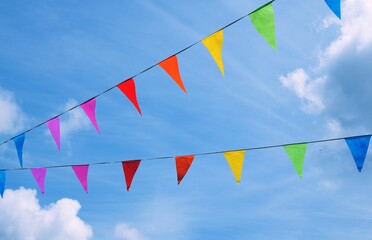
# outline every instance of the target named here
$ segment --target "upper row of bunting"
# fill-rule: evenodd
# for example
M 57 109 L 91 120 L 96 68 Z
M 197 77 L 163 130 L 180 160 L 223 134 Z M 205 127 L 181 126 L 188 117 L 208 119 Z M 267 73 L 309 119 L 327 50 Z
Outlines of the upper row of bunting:
M 82 103 L 73 107 L 66 111 L 28 130 L 1 143 L 0 144 L 1 145 L 13 140 L 15 144 L 20 165 L 23 167 L 23 147 L 26 133 L 46 123 L 57 146 L 58 150 L 60 150 L 60 121 L 59 117 L 65 113 L 79 107 L 81 107 L 91 121 L 98 133 L 100 133 L 95 113 L 96 105 L 96 98 L 101 95 L 115 88 L 120 89 L 123 94 L 128 98 L 140 114 L 142 114 L 139 104 L 137 100 L 135 82 L 133 78 L 151 69 L 156 66 L 160 66 L 177 84 L 186 93 L 186 89 L 183 83 L 179 69 L 177 55 L 200 42 L 206 47 L 223 75 L 225 74 L 222 56 L 222 48 L 224 40 L 224 29 L 246 17 L 249 16 L 253 25 L 256 29 L 272 48 L 276 50 L 275 23 L 274 11 L 272 5 L 274 0 L 267 3 L 248 14 L 240 18 L 201 40 L 187 47 L 175 54 L 159 62 L 128 79 L 110 88 Z M 340 0 L 325 0 L 325 1 L 332 11 L 341 19 Z

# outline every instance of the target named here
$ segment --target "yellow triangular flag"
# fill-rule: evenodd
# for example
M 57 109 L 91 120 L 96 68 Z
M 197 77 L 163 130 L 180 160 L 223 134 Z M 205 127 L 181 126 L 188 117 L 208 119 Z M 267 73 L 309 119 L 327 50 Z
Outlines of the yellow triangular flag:
M 215 61 L 219 68 L 223 76 L 224 76 L 224 67 L 222 57 L 222 48 L 224 39 L 223 30 L 221 30 L 209 36 L 202 40 L 202 42 L 209 51 L 211 55 Z
M 234 175 L 236 179 L 237 183 L 240 183 L 244 159 L 245 150 L 239 150 L 241 151 L 237 151 L 225 152 L 224 155 Z

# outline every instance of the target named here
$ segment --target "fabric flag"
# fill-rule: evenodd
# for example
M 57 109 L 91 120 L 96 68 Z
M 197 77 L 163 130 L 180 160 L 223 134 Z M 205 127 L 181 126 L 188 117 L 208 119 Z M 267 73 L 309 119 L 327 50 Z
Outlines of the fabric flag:
M 328 6 L 340 20 L 341 18 L 341 0 L 325 0 L 325 1 Z
M 88 187 L 87 178 L 89 165 L 75 165 L 71 167 L 74 171 L 76 175 L 84 189 L 87 194 L 88 192 Z
M 46 122 L 47 125 L 50 131 L 53 138 L 54 139 L 58 149 L 60 152 L 60 121 L 58 117 L 56 117 Z
M 345 138 L 345 140 L 350 150 L 356 164 L 358 170 L 360 173 L 362 169 L 364 164 L 370 141 L 371 136 L 364 136 L 360 137 L 357 137 Z
M 190 155 L 186 156 L 176 156 L 175 158 L 176 164 L 177 176 L 178 184 L 180 184 L 180 183 L 188 171 L 193 161 L 194 157 L 194 155 Z
M 166 59 L 159 63 L 159 66 L 170 75 L 170 76 L 179 86 L 186 94 L 186 90 L 182 81 L 179 69 L 178 64 L 177 56 L 175 55 Z
M 98 133 L 100 133 L 100 128 L 99 130 L 98 124 L 96 118 L 96 99 L 94 98 L 84 103 L 80 106 L 84 111 L 92 123 Z
M 302 179 L 302 175 L 304 163 L 304 160 L 307 147 L 307 144 L 291 144 L 293 145 L 288 145 L 284 146 L 284 148 L 292 163 L 296 171 L 300 177 L 300 179 Z
M 245 150 L 238 150 L 240 151 L 235 151 L 225 152 L 224 155 L 233 173 L 238 184 L 240 183 L 244 160 Z
M 133 78 L 125 81 L 124 81 L 118 85 L 117 86 L 126 96 L 132 103 L 140 114 L 141 116 L 142 114 L 137 100 L 136 93 L 135 82 Z
M 5 188 L 6 176 L 6 172 L 4 171 L 0 171 L 0 194 L 3 199 L 3 196 Z
M 25 139 L 25 134 L 21 134 L 21 135 L 15 137 L 13 140 L 15 144 L 16 149 L 19 161 L 22 168 L 23 168 L 23 147 Z
M 124 174 L 127 188 L 127 191 L 129 191 L 133 178 L 140 164 L 141 160 L 133 160 L 129 161 L 123 161 L 122 164 Z
M 31 172 L 35 179 L 39 187 L 43 195 L 44 193 L 44 186 L 46 173 L 47 169 L 45 168 L 30 168 Z
M 261 35 L 269 44 L 271 46 L 276 50 L 275 26 L 275 20 L 274 11 L 272 5 L 272 1 L 268 3 L 249 14 L 250 20 L 251 18 L 252 23 L 256 29 Z
M 215 61 L 219 68 L 223 76 L 224 76 L 224 67 L 222 57 L 222 48 L 224 39 L 224 35 L 223 30 L 221 30 L 213 34 L 202 40 L 202 42 L 209 51 L 211 55 Z

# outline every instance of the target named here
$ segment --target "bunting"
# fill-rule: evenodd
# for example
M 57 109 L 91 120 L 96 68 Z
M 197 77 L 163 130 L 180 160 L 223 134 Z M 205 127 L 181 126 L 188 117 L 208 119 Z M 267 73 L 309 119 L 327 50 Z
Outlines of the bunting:
M 363 136 L 361 137 L 357 137 L 345 138 L 345 140 L 347 144 L 354 159 L 356 165 L 359 172 L 361 172 L 364 164 L 370 141 L 371 136 Z
M 194 155 L 189 155 L 187 156 L 177 156 L 175 157 L 177 176 L 178 184 L 180 184 L 182 180 L 188 171 L 193 161 L 194 157 Z
M 88 193 L 88 187 L 87 178 L 89 165 L 73 165 L 72 168 L 75 174 L 80 182 L 86 193 Z
M 141 162 L 141 160 L 134 160 L 130 161 L 124 161 L 122 162 L 122 166 L 126 183 L 127 191 L 130 189 L 133 178 Z
M 306 155 L 307 144 L 293 144 L 291 145 L 285 145 L 284 148 L 292 163 L 294 167 L 300 178 L 301 179 L 302 179 L 302 175 L 304 163 L 305 153 Z
M 60 121 L 58 117 L 56 117 L 46 122 L 47 125 L 54 140 L 56 144 L 59 151 L 60 151 Z
M 6 176 L 6 172 L 4 171 L 0 171 L 0 194 L 3 199 L 3 196 L 5 188 Z
M 94 98 L 84 103 L 80 106 L 84 111 L 87 116 L 90 120 L 93 125 L 98 133 L 100 133 L 100 128 L 99 130 L 98 124 L 96 118 L 96 99 Z
M 135 82 L 133 78 L 125 81 L 116 86 L 122 91 L 122 93 L 126 95 L 126 96 L 132 103 L 135 107 L 141 116 L 142 114 L 137 100 L 136 93 Z
M 44 194 L 44 186 L 46 173 L 47 169 L 45 168 L 31 168 L 30 170 L 36 181 L 39 187 L 42 194 L 43 196 Z
M 223 30 L 221 30 L 213 34 L 202 40 L 202 42 L 209 52 L 215 61 L 221 72 L 224 77 L 224 67 L 222 57 L 222 48 L 224 40 L 224 37 Z
M 250 20 L 251 18 L 252 23 L 256 29 L 261 35 L 269 44 L 272 47 L 276 50 L 277 49 L 276 45 L 275 30 L 275 20 L 274 11 L 272 5 L 273 0 L 249 14 Z
M 241 180 L 241 176 L 243 167 L 244 161 L 245 150 L 238 150 L 240 151 L 236 151 L 224 152 L 224 155 L 233 173 L 237 183 L 239 184 Z
M 325 0 L 325 1 L 328 6 L 339 19 L 341 19 L 341 0 Z
M 159 65 L 164 71 L 168 73 L 168 74 L 178 85 L 186 94 L 186 89 L 181 78 L 181 77 L 178 65 L 178 60 L 176 55 L 174 55 L 166 59 L 159 63 Z
M 25 139 L 25 135 L 24 133 L 14 138 L 13 140 L 15 144 L 16 149 L 19 161 L 22 168 L 23 168 L 23 147 Z

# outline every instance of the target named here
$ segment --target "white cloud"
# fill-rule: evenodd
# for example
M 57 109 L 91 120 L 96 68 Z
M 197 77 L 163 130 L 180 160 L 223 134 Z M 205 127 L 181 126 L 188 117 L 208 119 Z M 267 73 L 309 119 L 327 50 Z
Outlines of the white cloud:
M 90 121 L 86 115 L 80 107 L 74 109 L 66 114 L 61 116 L 61 138 L 64 139 L 68 138 L 69 135 L 82 129 L 86 129 L 90 127 L 92 127 Z M 71 99 L 64 105 L 64 110 L 67 110 L 74 106 L 78 104 L 76 100 L 72 99 Z
M 41 207 L 36 196 L 36 190 L 21 188 L 17 190 L 6 190 L 4 194 L 4 198 L 0 200 L 0 233 L 1 239 L 21 240 L 25 239 L 32 240 L 41 240 L 46 239 L 62 240 L 66 239 L 73 240 L 79 240 L 90 239 L 93 234 L 91 227 L 83 221 L 77 216 L 78 212 L 81 207 L 78 201 L 65 198 L 58 200 L 57 202 L 45 207 Z
M 321 111 L 325 108 L 322 100 L 320 96 L 324 82 L 324 78 L 319 78 L 312 80 L 305 71 L 301 67 L 292 72 L 287 74 L 286 76 L 280 76 L 280 80 L 283 86 L 294 92 L 297 96 L 305 102 L 303 107 L 306 112 L 312 113 L 316 113 Z
M 372 111 L 369 111 L 372 100 L 372 86 L 370 77 L 372 74 L 372 69 L 370 65 L 372 61 L 372 23 L 372 1 L 368 0 L 346 0 L 342 2 L 342 21 L 331 20 L 328 16 L 323 22 L 323 29 L 336 25 L 339 29 L 339 36 L 320 52 L 318 61 L 314 66 L 314 72 L 305 72 L 301 67 L 285 76 L 281 76 L 280 80 L 285 87 L 296 93 L 299 99 L 305 100 L 305 109 L 308 113 L 315 109 L 319 110 L 323 112 L 327 121 L 327 126 L 331 134 L 341 133 L 346 131 L 363 133 L 372 127 Z M 337 19 L 334 15 L 332 19 Z
M 124 223 L 117 223 L 115 227 L 115 238 L 121 240 L 145 240 L 146 238 L 135 228 L 129 226 L 128 224 Z
M 0 133 L 5 134 L 13 134 L 17 133 L 22 130 L 25 126 L 25 125 L 27 118 L 20 107 L 17 104 L 15 100 L 14 94 L 11 92 L 0 88 L 0 107 L 1 111 L 0 118 Z

